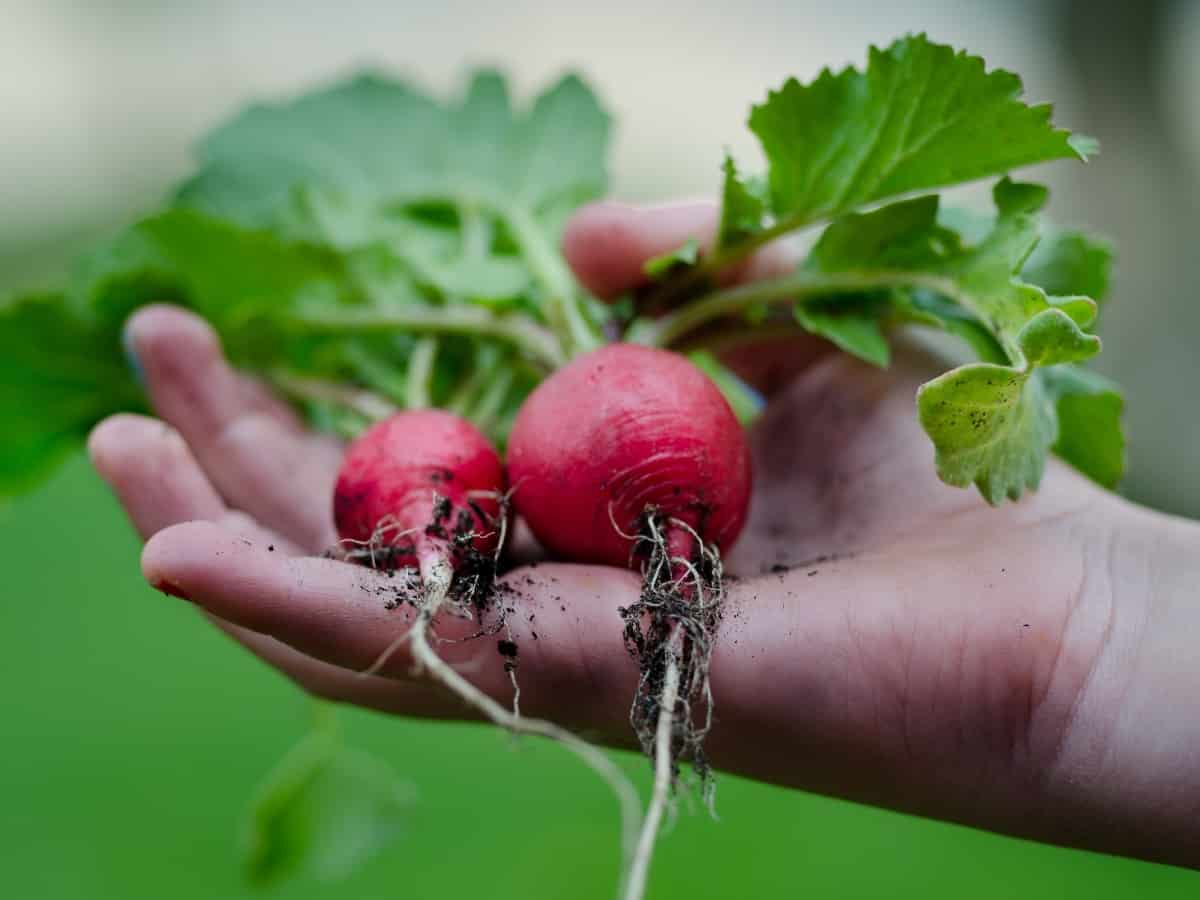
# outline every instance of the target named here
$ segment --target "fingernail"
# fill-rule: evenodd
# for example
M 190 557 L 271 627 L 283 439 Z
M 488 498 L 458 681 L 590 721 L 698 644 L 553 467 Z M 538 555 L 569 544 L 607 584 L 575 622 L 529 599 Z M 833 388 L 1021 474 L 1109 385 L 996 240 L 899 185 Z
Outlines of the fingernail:
M 178 598 L 190 602 L 194 602 L 187 596 L 185 592 L 171 581 L 164 579 L 159 579 L 152 583 L 152 587 L 166 595 Z
M 133 345 L 131 331 L 128 320 L 122 330 L 121 339 L 123 351 L 128 369 L 139 386 L 145 387 L 145 376 L 144 371 Z

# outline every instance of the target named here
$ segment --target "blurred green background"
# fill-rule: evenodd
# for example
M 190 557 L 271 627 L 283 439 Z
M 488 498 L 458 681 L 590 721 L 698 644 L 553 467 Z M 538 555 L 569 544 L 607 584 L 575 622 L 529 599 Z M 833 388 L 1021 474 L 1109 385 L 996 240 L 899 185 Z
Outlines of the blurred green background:
M 53 277 L 80 245 L 149 208 L 187 168 L 190 141 L 252 96 L 289 91 L 363 63 L 390 65 L 446 89 L 466 62 L 500 62 L 528 89 L 566 67 L 582 67 L 619 118 L 613 189 L 627 199 L 711 193 L 722 145 L 751 158 L 741 122 L 748 104 L 785 75 L 861 59 L 865 44 L 918 28 L 1023 73 L 1034 98 L 1057 100 L 1061 121 L 1101 137 L 1105 152 L 1095 164 L 1048 171 L 1057 192 L 1051 214 L 1108 231 L 1122 251 L 1115 303 L 1107 314 L 1104 368 L 1129 388 L 1132 497 L 1182 514 L 1200 514 L 1200 475 L 1191 463 L 1200 433 L 1192 387 L 1200 373 L 1192 342 L 1200 322 L 1200 256 L 1194 247 L 1200 200 L 1200 3 L 1184 2 L 810 2 L 560 4 L 553 9 L 521 0 L 499 5 L 349 2 L 302 9 L 293 3 L 0 2 L 0 290 Z M 13 898 L 234 898 L 252 895 L 235 865 L 237 824 L 255 785 L 305 729 L 309 705 L 296 690 L 199 621 L 193 609 L 147 590 L 137 572 L 138 543 L 97 478 L 77 459 L 47 487 L 0 509 L 2 683 L 0 695 L 0 892 Z M 653 897 L 1195 898 L 1200 878 L 1194 873 L 1029 844 L 723 777 L 718 790 L 722 822 L 686 809 L 663 841 L 653 878 Z M 597 780 L 555 748 L 512 743 L 486 728 L 415 723 L 346 711 L 348 739 L 391 760 L 419 792 L 405 838 L 347 882 L 296 881 L 269 892 L 272 897 L 609 897 L 616 864 L 615 809 Z M 645 765 L 629 756 L 624 762 L 646 788 Z

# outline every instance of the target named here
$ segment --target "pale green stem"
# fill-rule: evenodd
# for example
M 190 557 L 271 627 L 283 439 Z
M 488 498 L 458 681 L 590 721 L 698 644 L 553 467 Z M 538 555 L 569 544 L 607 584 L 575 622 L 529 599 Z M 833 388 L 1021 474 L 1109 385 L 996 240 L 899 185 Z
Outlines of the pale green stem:
M 397 408 L 373 392 L 366 390 L 293 374 L 282 370 L 276 370 L 267 374 L 272 384 L 284 393 L 298 400 L 325 402 L 348 409 L 372 421 L 378 421 L 396 412 Z
M 498 372 L 480 397 L 476 406 L 468 418 L 482 430 L 487 433 L 494 424 L 495 417 L 499 412 L 511 386 L 514 376 L 512 369 L 506 368 Z
M 668 281 L 655 293 L 651 305 L 655 307 L 671 306 L 671 300 L 685 293 L 690 288 L 700 286 L 723 270 L 745 259 L 759 248 L 784 235 L 815 223 L 815 219 L 796 217 L 787 217 L 752 235 L 732 247 L 719 249 L 706 256 L 702 256 L 695 266 L 678 278 Z
M 461 380 L 446 403 L 445 408 L 460 415 L 466 416 L 482 391 L 490 381 L 502 358 L 498 347 L 494 344 L 479 344 L 475 350 L 475 359 L 468 375 Z
M 431 383 L 438 346 L 438 338 L 430 336 L 418 340 L 410 356 L 406 386 L 405 404 L 407 409 L 421 409 L 431 407 Z
M 600 345 L 600 338 L 585 318 L 580 304 L 574 279 L 558 250 L 547 239 L 544 231 L 525 207 L 507 206 L 497 210 L 507 221 L 526 261 L 530 266 L 546 294 L 547 303 L 546 314 L 551 326 L 564 340 L 568 355 L 593 349 Z
M 692 301 L 674 312 L 654 321 L 640 321 L 629 331 L 628 340 L 663 347 L 672 346 L 697 329 L 720 319 L 741 314 L 760 303 L 801 302 L 816 297 L 893 287 L 925 288 L 955 300 L 965 308 L 983 317 L 973 298 L 950 278 L 929 273 L 880 270 L 871 272 L 845 272 L 828 274 L 801 272 L 785 277 L 714 292 Z
M 375 353 L 356 342 L 347 342 L 342 351 L 360 379 L 366 382 L 372 390 L 379 392 L 390 401 L 399 405 L 406 405 L 408 385 L 404 375 L 391 364 L 382 359 Z
M 384 310 L 350 308 L 298 311 L 288 323 L 309 332 L 340 335 L 407 332 L 414 334 L 434 335 L 455 334 L 478 337 L 493 337 L 509 342 L 546 369 L 553 370 L 565 363 L 566 358 L 554 335 L 534 322 L 527 316 L 516 314 L 498 314 L 476 307 L 463 306 L 447 307 L 413 306 Z
M 341 728 L 336 706 L 332 703 L 326 701 L 314 699 L 311 704 L 311 731 L 334 736 L 340 736 Z
M 492 238 L 492 230 L 489 223 L 480 213 L 478 206 L 474 203 L 460 202 L 458 205 L 462 228 L 461 256 L 468 259 L 482 259 L 487 257 Z

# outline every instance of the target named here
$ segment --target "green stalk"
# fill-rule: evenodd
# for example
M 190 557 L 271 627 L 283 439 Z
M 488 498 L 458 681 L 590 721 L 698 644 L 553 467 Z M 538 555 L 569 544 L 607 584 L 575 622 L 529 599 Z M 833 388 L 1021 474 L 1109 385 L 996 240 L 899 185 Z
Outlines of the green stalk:
M 514 371 L 510 368 L 506 368 L 499 371 L 480 397 L 475 407 L 467 417 L 486 433 L 491 431 L 495 424 L 495 419 L 502 407 L 514 379 Z
M 298 311 L 289 318 L 289 325 L 308 334 L 345 335 L 406 332 L 425 335 L 441 335 L 450 334 L 501 339 L 511 344 L 546 371 L 552 371 L 566 362 L 566 357 L 555 335 L 534 322 L 527 316 L 516 314 L 498 314 L 476 307 L 426 307 L 413 305 L 409 307 L 383 310 L 377 309 L 346 308 Z
M 720 272 L 745 259 L 761 247 L 782 236 L 814 224 L 818 220 L 799 217 L 785 217 L 766 228 L 749 236 L 732 247 L 718 248 L 708 255 L 702 256 L 692 268 L 678 278 L 667 282 L 647 301 L 650 308 L 668 308 L 678 299 L 686 296 L 689 291 L 710 282 Z
M 640 320 L 630 329 L 627 340 L 662 347 L 674 346 L 701 327 L 730 316 L 736 316 L 759 304 L 803 302 L 817 297 L 894 287 L 925 288 L 954 300 L 967 309 L 978 314 L 974 299 L 950 278 L 927 273 L 882 270 L 873 272 L 850 272 L 826 274 L 801 272 L 785 277 L 713 292 L 697 299 L 656 321 Z
M 359 343 L 347 341 L 342 351 L 347 361 L 355 371 L 356 375 L 374 391 L 382 394 L 384 398 L 398 405 L 405 405 L 406 401 L 408 385 L 403 373 L 386 361 Z
M 405 403 L 407 409 L 422 409 L 432 406 L 431 384 L 439 342 L 437 337 L 428 336 L 418 340 L 410 356 L 406 386 Z
M 525 207 L 507 206 L 496 211 L 506 220 L 523 255 L 546 294 L 547 300 L 546 314 L 551 326 L 561 338 L 568 356 L 594 349 L 602 344 L 600 338 L 584 316 L 573 277 L 557 249 L 547 240 L 544 231 Z
M 297 400 L 324 403 L 345 409 L 372 421 L 378 421 L 398 411 L 395 406 L 371 391 L 299 375 L 283 370 L 275 370 L 267 373 L 268 380 L 283 393 Z
M 502 361 L 502 356 L 496 344 L 483 344 L 476 347 L 473 365 L 465 378 L 461 379 L 445 405 L 448 410 L 465 417 L 476 402 L 479 395 L 490 381 Z

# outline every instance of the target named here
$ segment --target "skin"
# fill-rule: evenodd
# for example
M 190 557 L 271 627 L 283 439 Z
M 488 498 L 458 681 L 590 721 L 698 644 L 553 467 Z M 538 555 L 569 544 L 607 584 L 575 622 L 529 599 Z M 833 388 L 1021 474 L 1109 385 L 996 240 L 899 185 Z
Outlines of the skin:
M 1199 525 L 1133 506 L 1053 462 L 1038 494 L 993 510 L 974 493 L 942 486 L 914 412 L 914 390 L 936 368 L 916 351 L 902 351 L 888 372 L 873 370 L 812 340 L 787 339 L 747 348 L 728 360 L 771 398 L 768 410 L 751 435 L 756 480 L 747 527 L 726 562 L 736 576 L 712 665 L 718 720 L 708 744 L 716 766 L 742 775 L 1035 839 L 1200 868 L 1200 680 Z M 399 652 L 378 676 L 359 677 L 403 627 L 408 611 L 386 611 L 372 591 L 380 577 L 367 570 L 315 556 L 335 539 L 328 505 L 341 451 L 333 441 L 306 432 L 282 405 L 226 365 L 210 328 L 181 310 L 155 306 L 136 314 L 127 329 L 159 420 L 121 414 L 99 425 L 90 439 L 91 458 L 147 541 L 141 565 L 150 584 L 194 602 L 216 625 L 314 695 L 407 716 L 462 717 L 462 706 L 422 678 Z M 545 563 L 513 572 L 524 711 L 564 722 L 599 740 L 625 746 L 636 671 L 621 644 L 617 608 L 635 599 L 639 579 L 618 569 Z M 711 229 L 712 207 L 692 204 L 649 209 L 603 204 L 580 211 L 565 234 L 564 250 L 580 279 L 597 294 L 612 295 L 637 283 L 642 261 Z M 448 658 L 481 688 L 506 703 L 511 691 L 492 642 L 441 645 Z M 786 247 L 751 262 L 736 278 L 768 276 L 786 262 Z M 539 640 L 526 633 L 533 612 Z M 439 624 L 450 637 L 463 625 Z

